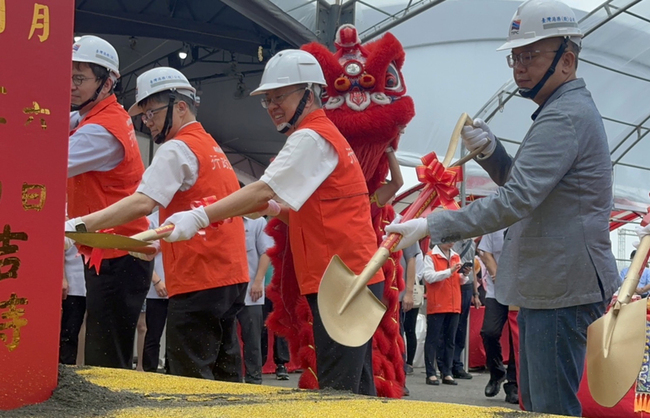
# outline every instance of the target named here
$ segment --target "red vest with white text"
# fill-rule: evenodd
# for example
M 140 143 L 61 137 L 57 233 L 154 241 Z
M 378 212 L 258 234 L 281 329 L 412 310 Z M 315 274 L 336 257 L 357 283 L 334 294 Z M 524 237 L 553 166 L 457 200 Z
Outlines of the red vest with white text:
M 71 131 L 70 136 L 85 124 L 94 124 L 102 126 L 120 142 L 124 149 L 124 158 L 118 166 L 111 170 L 105 172 L 95 171 L 86 172 L 69 178 L 67 183 L 68 213 L 69 218 L 80 217 L 101 210 L 122 199 L 135 193 L 144 172 L 144 167 L 130 116 L 117 101 L 115 95 L 111 95 L 95 105 L 84 117 L 77 127 Z M 144 216 L 131 222 L 113 228 L 113 233 L 129 236 L 147 230 L 149 222 Z M 124 256 L 128 252 L 117 250 L 103 250 L 102 257 L 108 259 Z

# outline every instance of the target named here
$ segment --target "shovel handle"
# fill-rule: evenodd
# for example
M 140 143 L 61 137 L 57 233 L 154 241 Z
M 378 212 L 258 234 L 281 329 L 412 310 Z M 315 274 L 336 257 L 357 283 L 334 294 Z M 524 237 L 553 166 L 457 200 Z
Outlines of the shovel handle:
M 401 234 L 391 233 L 382 243 L 376 252 L 355 281 L 353 286 L 340 306 L 338 313 L 342 314 L 349 304 L 361 291 L 372 278 L 379 271 L 390 256 L 391 251 L 403 238 Z M 427 184 L 422 190 L 416 201 L 411 204 L 404 215 L 401 222 L 417 218 L 433 203 L 438 196 L 436 190 L 431 184 Z M 457 122 L 451 137 L 449 145 L 442 164 L 447 169 L 455 153 L 460 137 L 460 133 L 463 127 L 474 123 L 467 113 L 463 113 Z
M 162 226 L 152 230 L 148 230 L 131 236 L 131 238 L 140 240 L 145 241 L 160 240 L 158 239 L 164 238 L 170 235 L 174 228 L 174 224 L 167 224 L 169 225 Z
M 647 261 L 650 248 L 650 236 L 644 236 L 640 242 L 635 255 L 629 268 L 624 281 L 619 291 L 617 300 L 621 305 L 629 303 L 638 285 L 642 268 Z

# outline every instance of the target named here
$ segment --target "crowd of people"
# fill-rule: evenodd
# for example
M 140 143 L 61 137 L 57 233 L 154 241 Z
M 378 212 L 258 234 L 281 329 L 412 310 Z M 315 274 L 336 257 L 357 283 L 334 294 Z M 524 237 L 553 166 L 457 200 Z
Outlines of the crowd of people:
M 101 262 L 81 264 L 68 237 L 61 340 L 61 363 L 75 362 L 78 331 L 85 316 L 84 364 L 132 369 L 134 337 L 139 319 L 147 325 L 140 357 L 142 371 L 159 369 L 160 339 L 166 323 L 165 370 L 174 375 L 259 384 L 265 355 L 264 318 L 271 308 L 264 299 L 264 279 L 270 262 L 265 253 L 273 244 L 265 233 L 263 216 L 276 217 L 287 224 L 298 285 L 312 312 L 318 386 L 375 396 L 371 340 L 356 348 L 333 341 L 323 325 L 317 298 L 321 277 L 334 253 L 357 275 L 378 249 L 363 171 L 348 143 L 322 109 L 321 94 L 326 82 L 317 59 L 303 50 L 281 50 L 267 62 L 259 87 L 254 91 L 278 131 L 288 139 L 260 179 L 241 187 L 228 159 L 213 137 L 198 123 L 196 90 L 179 70 L 167 67 L 152 68 L 138 76 L 135 103 L 127 111 L 118 103 L 114 91 L 120 75 L 117 51 L 105 40 L 88 35 L 73 44 L 73 53 L 66 231 L 111 231 L 130 236 L 155 225 L 175 225 L 172 233 L 160 243 L 156 259 L 138 252 L 102 250 Z M 507 59 L 521 96 L 538 104 L 531 126 L 514 158 L 480 118 L 462 129 L 462 142 L 469 151 L 483 149 L 476 159 L 499 187 L 497 192 L 455 211 L 435 211 L 426 218 L 388 225 L 385 232 L 404 236 L 395 251 L 403 250 L 405 290 L 401 296 L 403 330 L 406 337 L 405 370 L 411 373 L 415 351 L 416 287 L 426 287 L 427 335 L 425 345 L 426 384 L 458 385 L 457 379 L 471 379 L 461 359 L 470 307 L 486 304 L 482 335 L 490 377 L 485 396 L 496 396 L 505 381 L 506 402 L 521 402 L 526 410 L 580 416 L 581 408 L 577 393 L 584 367 L 587 326 L 602 315 L 619 282 L 607 228 L 612 202 L 612 173 L 607 140 L 602 121 L 584 81 L 576 76 L 582 36 L 572 9 L 558 0 L 528 0 L 516 9 L 503 49 L 512 50 Z M 517 371 L 512 347 L 507 368 L 503 363 L 499 341 L 511 307 L 518 307 L 519 343 Z M 160 147 L 146 170 L 139 154 L 132 117 L 138 117 Z M 383 206 L 402 185 L 393 151 L 388 149 L 392 179 L 377 198 Z M 278 378 L 286 378 L 287 349 L 277 337 L 274 352 Z M 371 292 L 381 300 L 385 277 L 380 269 L 367 283 Z M 423 256 L 418 244 L 426 236 L 431 244 Z M 421 274 L 416 273 L 419 256 L 422 260 Z M 240 324 L 243 358 L 237 329 Z M 473 238 L 483 236 L 476 249 Z

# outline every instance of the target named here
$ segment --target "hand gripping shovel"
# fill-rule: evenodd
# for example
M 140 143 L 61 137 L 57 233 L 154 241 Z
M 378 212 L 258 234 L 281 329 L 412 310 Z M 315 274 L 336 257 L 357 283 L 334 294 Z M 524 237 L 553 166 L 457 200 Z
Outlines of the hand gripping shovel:
M 597 403 L 606 407 L 614 407 L 631 388 L 639 374 L 642 365 L 646 340 L 646 322 L 647 302 L 646 298 L 629 303 L 638 285 L 641 270 L 647 261 L 650 247 L 650 236 L 645 236 L 641 241 L 624 281 L 619 291 L 617 300 L 608 312 L 589 326 L 587 332 L 587 372 L 589 388 L 592 396 Z M 650 214 L 644 217 L 644 225 L 650 219 Z
M 65 232 L 66 237 L 70 238 L 79 244 L 94 248 L 105 249 L 119 249 L 132 251 L 137 249 L 137 252 L 148 254 L 155 252 L 154 248 L 149 247 L 150 241 L 160 239 L 170 235 L 175 226 L 170 224 L 151 230 L 144 231 L 129 237 L 117 234 L 97 232 L 75 232 L 69 231 Z
M 333 257 L 323 275 L 318 294 L 318 305 L 321 318 L 325 328 L 331 338 L 340 344 L 351 347 L 357 347 L 363 345 L 371 338 L 378 326 L 386 310 L 385 306 L 372 293 L 366 285 L 387 260 L 391 251 L 401 240 L 402 236 L 398 234 L 390 234 L 382 243 L 380 247 L 363 270 L 358 276 L 345 265 L 337 254 Z M 419 217 L 438 197 L 435 185 L 427 184 L 422 190 L 418 198 L 409 208 L 403 217 L 402 222 Z M 442 164 L 446 169 L 455 153 L 459 140 L 461 128 L 465 125 L 470 125 L 472 121 L 465 112 L 459 120 L 454 130 Z M 458 166 L 482 152 L 483 147 L 464 157 L 452 166 Z

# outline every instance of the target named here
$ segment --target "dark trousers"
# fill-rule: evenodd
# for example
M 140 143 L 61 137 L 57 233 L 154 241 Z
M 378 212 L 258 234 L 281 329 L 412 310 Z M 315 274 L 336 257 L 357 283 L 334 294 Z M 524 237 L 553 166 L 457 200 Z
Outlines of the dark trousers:
M 241 336 L 243 344 L 245 374 L 244 379 L 245 383 L 262 384 L 262 358 L 261 343 L 263 319 L 263 314 L 262 305 L 253 305 L 251 306 L 244 306 L 237 315 L 241 330 Z
M 485 298 L 485 315 L 481 331 L 481 335 L 486 355 L 486 366 L 490 374 L 490 379 L 495 381 L 501 379 L 507 375 L 508 385 L 517 385 L 516 374 L 516 365 L 512 332 L 509 331 L 510 347 L 507 371 L 503 363 L 502 348 L 500 342 L 504 326 L 508 319 L 509 313 L 508 306 L 501 304 L 493 298 Z
M 406 350 L 405 363 L 412 366 L 417 346 L 417 339 L 415 329 L 419 308 L 414 308 L 405 313 L 403 310 L 400 302 L 400 328 L 401 334 L 405 335 L 406 345 Z
M 169 298 L 166 335 L 169 372 L 174 375 L 235 382 L 241 382 L 242 361 L 236 326 L 236 315 L 243 306 L 247 283 L 231 285 L 176 295 Z
M 274 333 L 273 355 L 276 366 L 280 365 L 284 365 L 290 361 L 290 357 L 288 344 L 285 338 L 281 337 Z M 268 329 L 266 325 L 266 320 L 268 316 L 273 310 L 273 304 L 269 298 L 265 298 L 265 302 L 263 306 L 263 315 L 262 340 L 262 364 L 266 364 L 268 353 Z
M 586 350 L 586 339 L 587 327 L 604 313 L 606 304 L 603 302 L 556 309 L 531 309 L 521 308 L 518 317 L 520 344 L 520 369 L 519 392 L 525 411 L 572 416 L 581 416 L 582 408 L 577 393 L 583 375 Z
M 153 263 L 127 255 L 118 258 L 102 260 L 99 276 L 94 267 L 89 269 L 87 265 L 84 266 L 87 293 L 86 300 L 87 317 L 86 324 L 85 364 L 93 366 L 133 369 L 133 351 L 135 331 L 140 312 L 150 285 L 153 268 Z
M 376 396 L 372 364 L 372 339 L 360 347 L 349 347 L 342 345 L 331 339 L 324 327 L 318 309 L 317 294 L 306 295 L 313 315 L 313 329 L 316 355 L 317 375 L 320 389 L 330 388 L 336 390 L 351 391 L 357 394 Z M 368 286 L 375 296 L 381 300 L 384 282 Z
M 452 368 L 452 372 L 464 370 L 464 366 L 460 356 L 465 348 L 467 332 L 469 312 L 471 308 L 471 301 L 473 294 L 473 283 L 471 282 L 461 286 L 461 311 L 455 338 L 455 343 Z
M 146 299 L 146 322 L 147 330 L 145 335 L 142 366 L 144 371 L 149 372 L 155 372 L 158 370 L 160 351 L 160 342 L 166 321 L 168 308 L 169 299 Z
M 59 363 L 72 365 L 76 364 L 77 353 L 78 349 L 78 337 L 80 329 L 82 325 L 86 309 L 86 298 L 83 296 L 68 296 L 62 303 L 62 313 L 60 339 Z
M 452 376 L 452 367 L 455 341 L 455 334 L 457 329 L 459 317 L 459 313 L 440 313 L 436 314 L 427 314 L 427 333 L 425 343 L 425 365 L 427 378 L 435 376 L 435 363 L 437 359 L 437 351 L 440 351 L 440 360 L 438 363 L 442 379 L 446 376 Z

